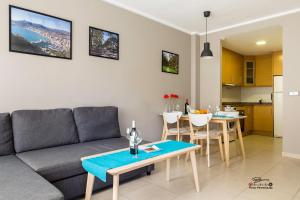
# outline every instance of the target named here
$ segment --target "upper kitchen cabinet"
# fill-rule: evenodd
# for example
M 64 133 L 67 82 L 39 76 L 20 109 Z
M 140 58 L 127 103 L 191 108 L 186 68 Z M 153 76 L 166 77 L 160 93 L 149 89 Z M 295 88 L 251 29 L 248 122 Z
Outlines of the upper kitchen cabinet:
M 254 86 L 255 84 L 255 57 L 247 56 L 244 59 L 244 80 L 243 85 L 246 86 Z
M 283 75 L 283 64 L 282 53 L 280 50 L 279 52 L 275 52 L 272 54 L 273 68 L 273 75 Z
M 271 87 L 272 85 L 272 80 L 273 76 L 272 71 L 272 55 L 270 54 L 268 55 L 264 55 L 256 56 L 256 60 L 255 75 L 255 86 L 262 87 Z
M 243 56 L 228 49 L 224 48 L 222 48 L 222 82 L 224 85 L 228 84 L 232 85 L 241 86 L 242 85 L 243 69 Z

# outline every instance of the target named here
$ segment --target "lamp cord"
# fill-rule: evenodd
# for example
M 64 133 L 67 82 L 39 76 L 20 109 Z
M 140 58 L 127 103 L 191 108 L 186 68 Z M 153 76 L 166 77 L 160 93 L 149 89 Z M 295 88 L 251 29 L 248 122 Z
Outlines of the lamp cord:
M 207 16 L 206 18 L 206 43 L 207 41 Z

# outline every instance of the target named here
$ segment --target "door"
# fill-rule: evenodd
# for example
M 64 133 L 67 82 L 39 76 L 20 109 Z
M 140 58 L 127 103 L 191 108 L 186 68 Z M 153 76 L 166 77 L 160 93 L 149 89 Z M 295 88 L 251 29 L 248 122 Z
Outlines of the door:
M 283 76 L 274 76 L 274 80 L 273 97 L 274 115 L 274 136 L 277 137 L 282 137 L 283 135 L 283 127 L 282 123 L 283 121 Z

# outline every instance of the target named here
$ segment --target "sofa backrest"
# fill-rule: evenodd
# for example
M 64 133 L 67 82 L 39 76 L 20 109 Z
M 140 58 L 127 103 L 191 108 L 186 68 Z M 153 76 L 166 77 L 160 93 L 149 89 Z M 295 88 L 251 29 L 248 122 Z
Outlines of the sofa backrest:
M 118 118 L 118 107 L 79 107 L 73 109 L 74 117 L 78 132 L 80 142 L 84 142 L 112 138 L 121 137 Z
M 9 113 L 0 113 L 0 156 L 3 156 L 12 154 L 16 153 L 14 152 L 13 141 L 13 136 L 11 122 L 11 118 Z
M 50 110 L 24 110 L 14 111 L 12 114 L 12 124 L 13 130 L 15 151 L 18 153 L 26 151 L 39 149 L 70 144 L 79 143 L 76 127 L 71 109 L 52 109 Z

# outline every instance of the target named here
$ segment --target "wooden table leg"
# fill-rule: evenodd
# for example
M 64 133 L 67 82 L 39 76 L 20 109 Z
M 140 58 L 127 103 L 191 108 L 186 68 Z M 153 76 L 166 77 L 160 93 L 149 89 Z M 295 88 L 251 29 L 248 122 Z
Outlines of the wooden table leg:
M 193 172 L 195 184 L 196 190 L 198 192 L 200 191 L 199 186 L 199 181 L 197 167 L 195 152 L 196 151 L 191 151 L 190 154 L 191 161 Z
M 91 200 L 93 188 L 95 177 L 95 176 L 89 173 L 88 172 L 87 182 L 86 189 L 85 200 Z
M 234 125 L 234 130 L 235 144 L 236 152 L 239 156 L 240 152 L 238 141 L 238 137 L 239 139 L 238 135 L 237 126 L 237 122 L 235 122 Z
M 223 134 L 224 142 L 225 154 L 225 158 L 226 166 L 229 167 L 229 141 L 227 129 L 227 123 L 225 120 L 222 124 L 223 126 Z
M 245 159 L 245 153 L 243 141 L 242 132 L 241 131 L 240 120 L 238 119 L 236 123 L 237 127 L 236 126 L 237 129 L 239 140 L 241 148 L 243 159 Z
M 169 181 L 170 179 L 170 159 L 167 159 L 166 162 L 166 180 Z
M 118 200 L 119 198 L 119 175 L 114 175 L 113 178 L 113 200 Z

